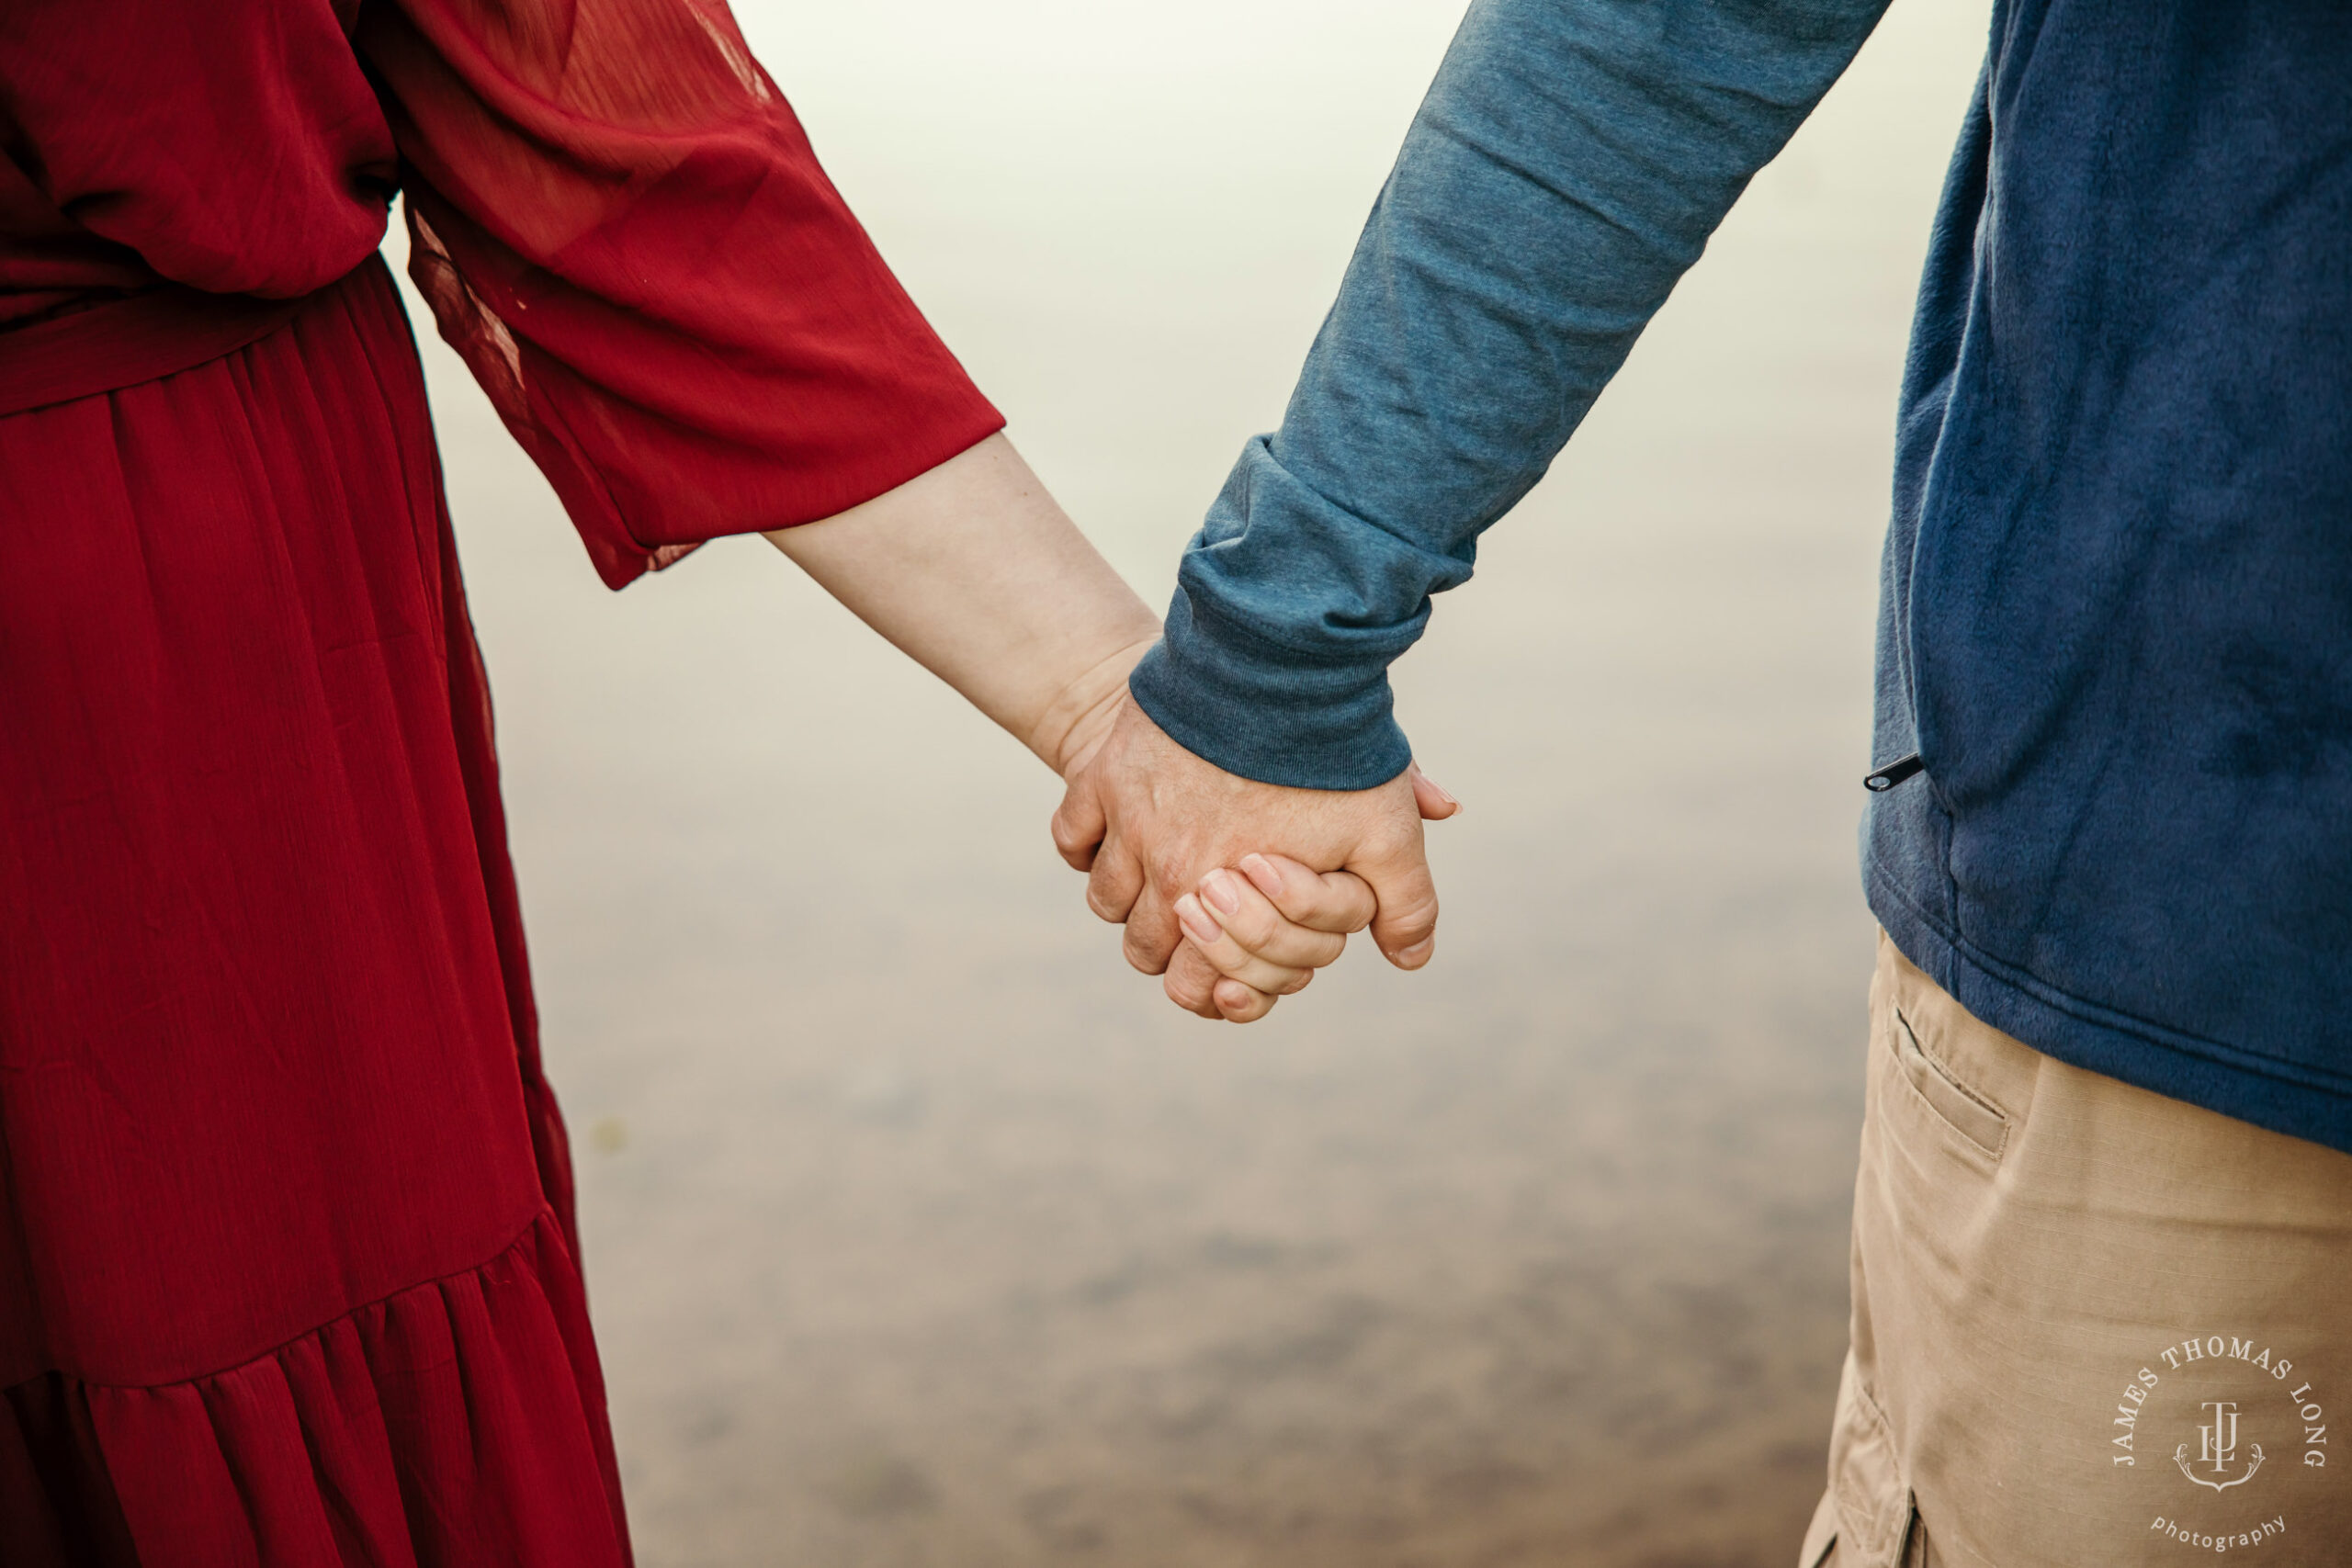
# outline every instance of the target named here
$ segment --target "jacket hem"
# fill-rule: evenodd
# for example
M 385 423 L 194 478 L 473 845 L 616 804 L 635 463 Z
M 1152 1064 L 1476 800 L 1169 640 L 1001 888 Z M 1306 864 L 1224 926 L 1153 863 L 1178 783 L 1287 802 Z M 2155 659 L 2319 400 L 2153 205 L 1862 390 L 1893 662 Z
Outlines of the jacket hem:
M 2315 1073 L 2222 1043 L 2178 1034 L 2077 997 L 1973 947 L 1918 908 L 1894 875 L 1873 857 L 1865 856 L 1864 879 L 1868 905 L 1899 951 L 1981 1021 L 2056 1060 L 2267 1129 L 2352 1154 L 2352 1090 Z

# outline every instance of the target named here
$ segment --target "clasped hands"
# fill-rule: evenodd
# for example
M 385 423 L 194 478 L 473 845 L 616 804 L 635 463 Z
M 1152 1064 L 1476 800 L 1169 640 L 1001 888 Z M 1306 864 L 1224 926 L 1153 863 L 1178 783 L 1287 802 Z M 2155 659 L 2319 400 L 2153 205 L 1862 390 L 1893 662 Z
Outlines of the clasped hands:
M 1421 820 L 1453 816 L 1457 803 L 1413 770 L 1374 789 L 1341 793 L 1266 785 L 1227 773 L 1179 746 L 1133 702 L 1127 676 L 1160 632 L 1160 623 L 1072 524 L 1001 433 L 874 499 L 821 522 L 767 532 L 766 537 L 845 605 L 1014 736 L 1066 781 L 1067 794 L 1052 822 L 1055 843 L 1070 864 L 1090 874 L 1088 903 L 1102 919 L 1125 923 L 1125 953 L 1140 971 L 1163 975 L 1169 997 L 1201 1016 L 1250 1022 L 1339 956 L 1348 934 L 1366 927 L 1390 961 L 1408 970 L 1426 964 L 1433 950 L 1438 904 L 1424 856 Z
M 1162 976 L 1170 999 L 1202 1017 L 1251 1022 L 1338 957 L 1348 935 L 1367 926 L 1388 961 L 1408 971 L 1425 965 L 1434 952 L 1438 901 L 1426 860 L 1421 823 L 1453 816 L 1459 803 L 1414 769 L 1374 789 L 1342 793 L 1264 784 L 1229 773 L 1179 746 L 1122 691 L 1114 716 L 1094 746 L 1070 760 L 1066 795 L 1051 823 L 1056 847 L 1072 866 L 1089 874 L 1087 902 L 1097 917 L 1125 926 L 1124 953 L 1136 969 Z

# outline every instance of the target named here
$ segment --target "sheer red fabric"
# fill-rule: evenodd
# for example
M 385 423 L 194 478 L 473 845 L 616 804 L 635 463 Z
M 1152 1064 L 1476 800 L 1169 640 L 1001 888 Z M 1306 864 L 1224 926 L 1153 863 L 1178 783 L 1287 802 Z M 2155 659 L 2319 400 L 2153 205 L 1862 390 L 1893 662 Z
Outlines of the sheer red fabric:
M 417 222 L 416 272 L 444 327 L 555 484 L 602 574 L 616 585 L 712 534 L 790 525 L 847 508 L 949 457 L 1001 423 L 889 276 L 720 6 L 694 0 L 19 0 L 0 8 L 0 1564 L 619 1568 L 628 1552 L 594 1349 L 581 1298 L 563 1127 L 543 1077 L 482 673 L 468 621 L 413 342 L 375 248 L 396 181 Z
M 605 579 L 615 585 L 718 533 L 786 525 L 836 513 L 967 448 L 1002 424 L 920 317 L 825 177 L 786 103 L 751 57 L 723 6 L 682 0 L 547 0 L 526 6 L 455 1 L 367 9 L 358 34 L 383 81 L 402 153 L 421 178 L 409 188 L 413 276 L 507 423 L 559 491 Z
M 11 0 L 0 24 L 0 324 L 169 281 L 220 294 L 300 298 L 343 277 L 379 244 L 395 183 L 407 188 L 413 274 L 450 340 L 557 490 L 605 581 L 616 587 L 712 536 L 792 525 L 847 510 L 973 445 L 1003 424 L 908 298 L 822 171 L 797 120 L 718 0 L 222 0 L 198 8 L 151 0 Z

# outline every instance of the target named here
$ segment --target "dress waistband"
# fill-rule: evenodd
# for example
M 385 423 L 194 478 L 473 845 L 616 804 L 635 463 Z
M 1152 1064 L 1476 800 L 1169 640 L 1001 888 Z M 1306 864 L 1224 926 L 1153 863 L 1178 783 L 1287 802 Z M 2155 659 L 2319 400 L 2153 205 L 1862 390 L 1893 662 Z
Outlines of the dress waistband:
M 0 417 L 131 386 L 190 368 L 243 348 L 292 319 L 309 301 L 214 294 L 177 285 L 164 285 L 121 299 L 0 333 Z

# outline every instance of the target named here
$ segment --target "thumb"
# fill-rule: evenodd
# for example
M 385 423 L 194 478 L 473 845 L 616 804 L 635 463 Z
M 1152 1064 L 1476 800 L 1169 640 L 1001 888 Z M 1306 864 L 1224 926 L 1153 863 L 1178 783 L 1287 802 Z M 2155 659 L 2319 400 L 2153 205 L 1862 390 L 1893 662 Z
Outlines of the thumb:
M 1370 886 L 1378 905 L 1369 931 L 1373 939 L 1391 963 L 1408 971 L 1426 965 L 1432 954 L 1440 904 L 1416 822 L 1414 834 L 1389 849 L 1350 863 L 1347 867 Z
M 1417 807 L 1424 820 L 1446 820 L 1461 811 L 1461 802 L 1448 791 L 1426 775 L 1416 764 L 1409 768 L 1409 776 Z
M 1057 852 L 1071 867 L 1081 872 L 1090 871 L 1107 833 L 1108 817 L 1091 773 L 1081 772 L 1069 784 L 1062 801 L 1052 815 L 1050 831 Z

